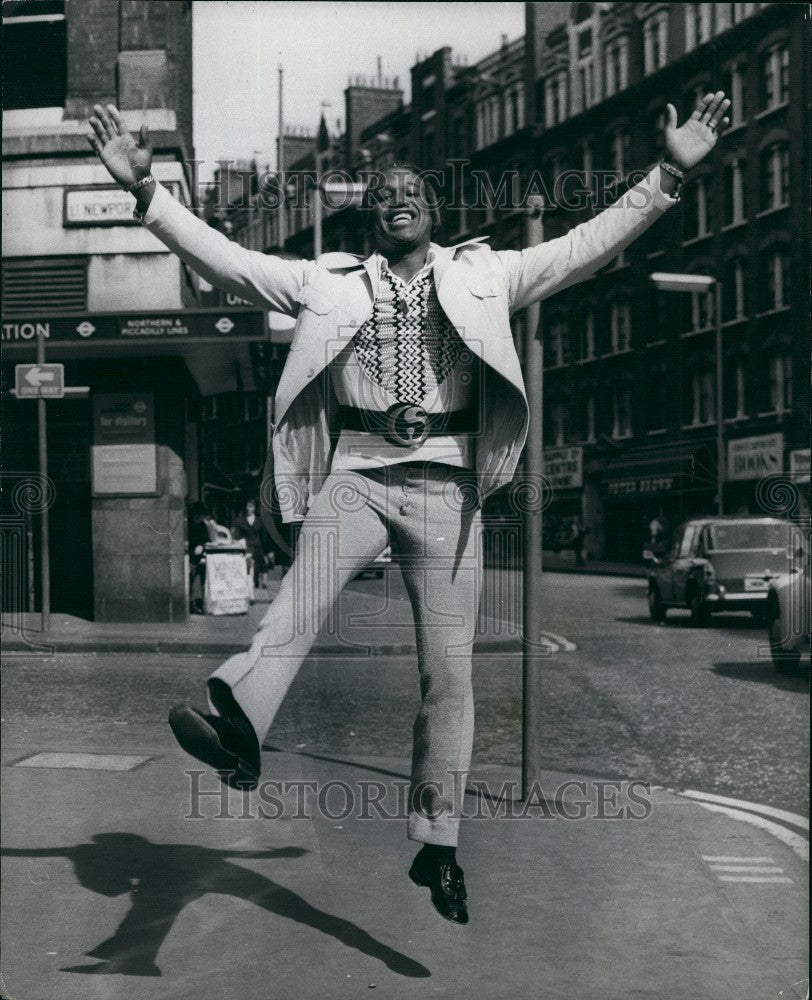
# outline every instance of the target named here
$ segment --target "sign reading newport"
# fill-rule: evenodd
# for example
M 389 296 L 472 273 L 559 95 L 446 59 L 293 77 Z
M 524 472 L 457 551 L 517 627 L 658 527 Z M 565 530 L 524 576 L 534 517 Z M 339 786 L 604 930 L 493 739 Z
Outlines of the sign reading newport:
M 220 340 L 224 339 L 250 341 L 267 339 L 267 326 L 266 315 L 262 310 L 233 308 L 222 310 L 187 310 L 141 313 L 115 313 L 6 320 L 2 321 L 2 340 L 4 344 L 36 342 L 38 335 L 49 341 L 72 342 L 116 341 L 121 342 L 146 341 L 150 342 L 208 340 Z
M 64 398 L 64 364 L 54 363 L 52 364 L 23 364 L 15 366 L 15 394 L 17 398 Z

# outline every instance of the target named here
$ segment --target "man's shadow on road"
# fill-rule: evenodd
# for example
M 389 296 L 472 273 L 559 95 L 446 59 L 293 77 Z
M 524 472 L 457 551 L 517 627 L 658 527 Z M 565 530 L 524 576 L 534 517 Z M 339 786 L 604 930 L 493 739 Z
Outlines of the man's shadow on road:
M 186 905 L 209 893 L 228 895 L 251 902 L 268 911 L 321 931 L 343 944 L 380 961 L 398 975 L 422 979 L 431 975 L 426 967 L 378 941 L 356 924 L 315 908 L 296 893 L 258 873 L 226 859 L 254 859 L 295 858 L 308 852 L 296 847 L 248 851 L 214 849 L 185 844 L 159 844 L 132 833 L 102 833 L 77 846 L 34 849 L 2 849 L 3 856 L 37 858 L 64 857 L 72 862 L 77 879 L 84 888 L 111 898 L 129 892 L 133 904 L 113 935 L 85 954 L 101 960 L 98 964 L 63 968 L 65 972 L 161 976 L 156 957 L 175 920 Z

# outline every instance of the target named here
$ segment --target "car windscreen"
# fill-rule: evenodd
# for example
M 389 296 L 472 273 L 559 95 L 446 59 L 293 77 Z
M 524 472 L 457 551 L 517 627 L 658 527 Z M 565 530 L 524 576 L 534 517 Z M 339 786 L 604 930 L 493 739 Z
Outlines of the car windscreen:
M 715 524 L 710 527 L 711 541 L 711 550 L 716 551 L 730 551 L 780 549 L 789 549 L 791 535 L 787 525 L 776 523 L 759 524 L 739 523 L 730 524 Z

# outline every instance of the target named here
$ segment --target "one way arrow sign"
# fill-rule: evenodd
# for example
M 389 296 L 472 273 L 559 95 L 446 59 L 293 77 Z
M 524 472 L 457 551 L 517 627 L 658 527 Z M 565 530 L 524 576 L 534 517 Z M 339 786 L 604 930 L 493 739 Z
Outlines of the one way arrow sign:
M 64 365 L 56 363 L 36 365 L 15 365 L 15 394 L 17 398 L 62 398 L 64 394 Z

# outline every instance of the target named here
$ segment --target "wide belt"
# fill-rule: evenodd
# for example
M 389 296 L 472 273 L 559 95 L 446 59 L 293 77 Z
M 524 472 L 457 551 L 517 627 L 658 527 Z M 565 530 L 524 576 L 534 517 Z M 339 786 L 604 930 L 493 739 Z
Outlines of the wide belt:
M 429 413 L 420 405 L 409 403 L 395 403 L 385 411 L 342 406 L 340 410 L 342 429 L 380 434 L 389 442 L 401 447 L 417 447 L 430 436 L 471 432 L 475 430 L 475 419 L 476 411 L 472 408 L 447 412 Z

